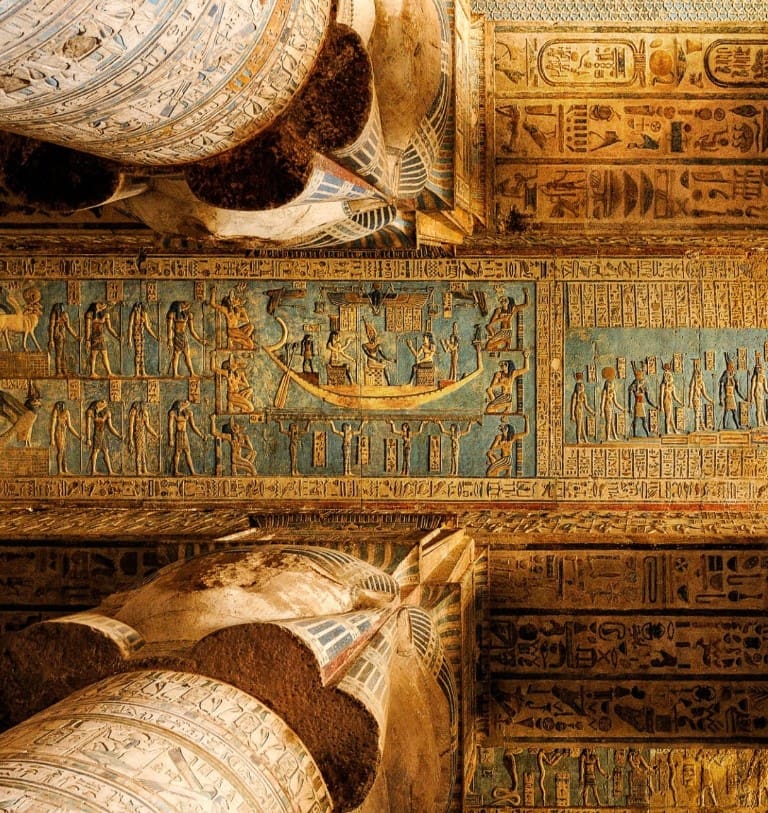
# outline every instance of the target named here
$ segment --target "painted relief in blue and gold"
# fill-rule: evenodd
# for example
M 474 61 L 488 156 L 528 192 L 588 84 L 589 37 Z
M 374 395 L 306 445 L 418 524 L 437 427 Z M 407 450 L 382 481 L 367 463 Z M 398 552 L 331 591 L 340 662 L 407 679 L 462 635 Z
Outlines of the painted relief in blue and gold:
M 760 439 L 768 427 L 768 382 L 765 369 L 767 352 L 764 285 L 739 287 L 708 281 L 669 284 L 639 283 L 590 284 L 574 282 L 568 286 L 568 327 L 565 338 L 565 352 L 571 378 L 564 391 L 565 439 L 570 444 L 652 441 L 680 444 L 735 441 L 730 433 L 750 430 Z
M 534 376 L 531 362 L 535 330 L 533 285 L 465 282 L 199 281 L 131 279 L 7 283 L 0 320 L 3 434 L 0 441 L 12 449 L 16 473 L 31 475 L 138 476 L 313 477 L 437 477 L 510 478 L 534 474 Z

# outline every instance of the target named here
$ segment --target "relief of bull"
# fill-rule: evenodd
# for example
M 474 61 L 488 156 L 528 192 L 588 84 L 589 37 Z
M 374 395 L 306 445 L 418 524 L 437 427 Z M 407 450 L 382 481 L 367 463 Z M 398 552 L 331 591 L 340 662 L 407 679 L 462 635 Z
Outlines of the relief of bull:
M 22 289 L 16 284 L 11 284 L 1 289 L 5 294 L 7 305 L 3 306 L 0 312 L 0 334 L 4 336 L 8 351 L 12 350 L 9 333 L 22 334 L 22 349 L 27 351 L 27 340 L 30 336 L 37 349 L 42 350 L 34 332 L 43 311 L 40 291 L 31 286 Z

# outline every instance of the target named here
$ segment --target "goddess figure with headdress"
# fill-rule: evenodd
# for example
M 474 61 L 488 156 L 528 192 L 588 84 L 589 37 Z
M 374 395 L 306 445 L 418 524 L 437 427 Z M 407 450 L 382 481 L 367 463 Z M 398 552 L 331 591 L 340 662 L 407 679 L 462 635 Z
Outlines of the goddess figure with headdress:
M 601 400 L 600 407 L 604 422 L 605 437 L 606 441 L 618 440 L 618 412 L 624 410 L 624 407 L 618 402 L 615 387 L 615 378 L 616 372 L 613 367 L 605 367 L 602 371 L 602 376 L 605 382 L 601 394 Z
M 576 431 L 576 443 L 587 443 L 588 441 L 586 425 L 587 415 L 595 415 L 595 410 L 588 404 L 586 391 L 583 379 L 583 373 L 579 371 L 575 373 L 575 384 L 570 403 L 570 415 L 571 421 L 575 423 Z

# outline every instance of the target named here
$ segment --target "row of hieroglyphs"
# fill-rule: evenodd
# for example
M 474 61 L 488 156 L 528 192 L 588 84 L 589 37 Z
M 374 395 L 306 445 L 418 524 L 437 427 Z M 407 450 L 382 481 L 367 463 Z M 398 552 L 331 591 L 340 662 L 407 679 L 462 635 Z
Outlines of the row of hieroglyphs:
M 683 30 L 654 26 L 632 32 L 606 27 L 599 32 L 579 27 L 554 33 L 538 29 L 522 30 L 500 23 L 487 27 L 493 50 L 493 105 L 489 127 L 494 165 L 494 224 L 497 232 L 517 231 L 528 221 L 541 224 L 599 224 L 609 229 L 627 221 L 659 231 L 702 222 L 716 226 L 743 224 L 760 227 L 768 215 L 766 180 L 768 73 L 765 61 L 766 40 L 761 30 L 738 29 L 703 32 L 692 27 Z
M 490 554 L 491 606 L 484 638 L 489 674 L 488 741 L 479 750 L 472 803 L 479 810 L 579 810 L 740 811 L 764 809 L 766 791 L 766 693 L 763 678 L 768 650 L 768 627 L 764 622 L 768 559 L 760 546 L 670 542 L 661 534 L 615 546 L 553 545 L 533 540 L 525 551 L 510 540 L 496 546 Z

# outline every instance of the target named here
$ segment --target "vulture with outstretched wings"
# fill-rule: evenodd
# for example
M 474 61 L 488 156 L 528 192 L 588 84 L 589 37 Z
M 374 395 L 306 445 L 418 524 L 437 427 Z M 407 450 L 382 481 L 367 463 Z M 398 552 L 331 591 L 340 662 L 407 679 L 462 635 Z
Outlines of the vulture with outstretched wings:
M 351 291 L 325 291 L 330 303 L 339 307 L 343 306 L 370 307 L 373 314 L 378 316 L 383 306 L 395 305 L 399 307 L 421 308 L 430 300 L 431 290 L 419 291 L 395 292 L 391 284 L 385 291 L 379 283 L 374 283 L 370 291 L 355 290 Z

